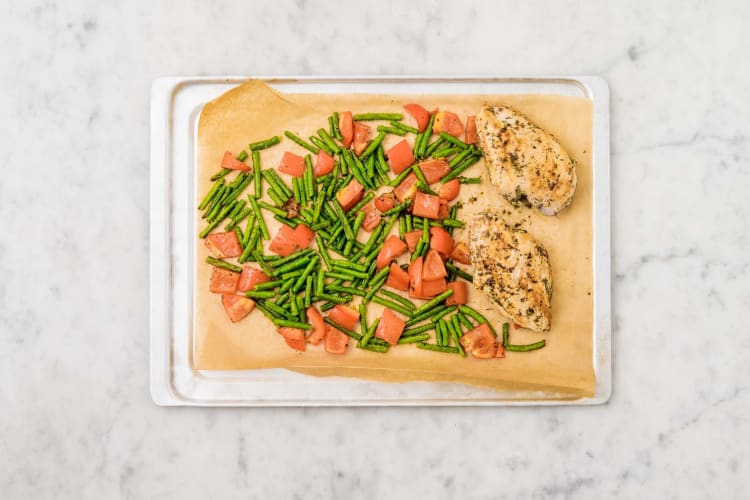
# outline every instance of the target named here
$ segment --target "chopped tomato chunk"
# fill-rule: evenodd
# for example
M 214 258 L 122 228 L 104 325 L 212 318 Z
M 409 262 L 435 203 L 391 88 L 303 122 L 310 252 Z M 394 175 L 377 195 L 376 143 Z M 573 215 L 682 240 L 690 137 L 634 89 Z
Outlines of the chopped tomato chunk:
M 375 199 L 374 203 L 376 208 L 381 212 L 385 212 L 391 209 L 395 206 L 395 197 L 393 192 L 388 192 L 380 195 Z
M 350 148 L 353 138 L 354 134 L 353 129 L 353 116 L 350 111 L 346 111 L 339 114 L 339 129 L 341 133 L 342 137 L 342 142 L 345 148 Z
M 464 264 L 471 264 L 470 251 L 468 246 L 465 243 L 461 242 L 456 244 L 451 254 L 451 258 L 457 262 Z
M 389 264 L 398 257 L 407 251 L 407 246 L 398 236 L 390 235 L 386 240 L 376 259 L 376 267 L 378 270 Z
M 368 203 L 363 210 L 365 214 L 361 227 L 363 229 L 366 231 L 371 232 L 379 225 L 381 221 L 381 217 L 375 209 L 372 203 Z
M 437 217 L 439 219 L 444 219 L 448 217 L 449 215 L 449 205 L 448 201 L 442 198 L 439 198 L 439 205 Z
M 286 225 L 282 225 L 277 233 L 271 242 L 270 247 L 269 247 L 271 251 L 285 257 L 293 253 L 298 249 L 298 245 L 296 241 L 294 230 Z
M 413 205 L 413 215 L 423 217 L 434 219 L 438 219 L 440 211 L 440 199 L 438 196 L 430 195 L 420 192 L 416 192 Z
M 353 141 L 354 151 L 357 156 L 361 155 L 363 151 L 367 148 L 371 131 L 371 127 L 360 122 L 354 122 L 354 137 Z
M 447 284 L 447 289 L 453 289 L 453 294 L 447 298 L 445 303 L 447 306 L 467 304 L 468 291 L 467 290 L 466 282 L 462 281 L 455 281 Z
M 206 246 L 213 253 L 215 257 L 221 259 L 229 257 L 239 257 L 242 253 L 242 249 L 239 240 L 235 231 L 212 233 L 207 236 L 204 241 Z
M 437 159 L 432 159 L 423 161 L 419 163 L 419 167 L 423 174 L 428 184 L 432 184 L 440 180 L 450 172 L 450 168 L 448 162 L 442 158 Z
M 321 149 L 318 153 L 317 160 L 314 169 L 314 173 L 315 177 L 319 177 L 327 174 L 333 171 L 334 167 L 334 158 L 328 154 L 328 153 Z
M 447 258 L 453 250 L 454 244 L 452 237 L 445 229 L 438 227 L 430 227 L 430 248 L 437 250 L 443 258 Z
M 409 288 L 409 296 L 417 298 L 423 298 L 422 281 L 422 277 L 423 257 L 420 256 L 412 262 L 410 264 L 408 268 L 408 274 L 410 283 Z
M 388 150 L 386 154 L 388 163 L 394 173 L 399 174 L 415 162 L 412 149 L 408 142 L 404 139 L 399 142 Z
M 347 211 L 355 205 L 362 199 L 364 188 L 355 178 L 349 184 L 336 193 L 336 198 L 344 210 Z
M 249 171 L 251 170 L 249 166 L 237 159 L 235 157 L 230 151 L 226 151 L 223 156 L 221 164 L 222 168 L 230 169 L 234 170 Z
M 230 294 L 234 294 L 237 290 L 240 277 L 240 273 L 216 267 L 214 267 L 210 278 L 210 284 L 209 289 L 211 293 Z
M 461 336 L 459 341 L 463 347 L 475 357 L 480 358 L 491 358 L 496 357 L 498 345 L 488 325 L 483 323 Z
M 422 236 L 422 230 L 417 230 L 413 231 L 407 232 L 404 235 L 404 239 L 406 242 L 409 250 L 412 254 L 416 249 L 416 247 Z
M 279 171 L 299 178 L 303 177 L 305 166 L 305 162 L 304 158 L 289 152 L 285 152 L 280 161 L 278 168 Z
M 447 290 L 447 287 L 445 278 L 438 278 L 440 279 L 430 280 L 423 279 L 421 285 L 422 283 L 422 298 L 430 298 L 435 296 Z
M 312 326 L 312 333 L 307 337 L 307 341 L 313 345 L 317 345 L 325 338 L 326 332 L 326 324 L 324 321 L 323 317 L 315 307 L 312 306 L 307 309 L 307 318 Z
M 465 144 L 478 144 L 478 135 L 476 125 L 476 121 L 475 116 L 468 116 L 467 119 L 465 135 Z
M 306 349 L 306 345 L 305 330 L 297 328 L 287 327 L 282 327 L 277 329 L 277 332 L 283 336 L 288 346 L 298 351 L 304 352 Z
M 445 132 L 455 137 L 459 137 L 464 131 L 464 127 L 459 118 L 456 114 L 448 111 L 441 111 L 436 113 L 433 127 L 433 131 L 437 134 Z
M 326 352 L 334 354 L 344 354 L 347 350 L 349 340 L 348 336 L 339 330 L 329 325 L 326 325 L 325 346 Z
M 249 298 L 231 294 L 222 295 L 222 304 L 227 314 L 232 322 L 235 323 L 241 320 L 254 310 L 255 306 L 255 301 Z
M 359 312 L 351 308 L 344 305 L 337 304 L 328 314 L 328 317 L 339 325 L 347 329 L 352 330 L 356 327 L 356 325 L 359 320 Z
M 293 238 L 296 244 L 299 249 L 303 249 L 308 248 L 310 244 L 315 238 L 315 233 L 310 228 L 303 224 L 298 224 L 293 231 Z
M 438 191 L 439 196 L 447 201 L 451 201 L 457 197 L 460 191 L 460 182 L 458 178 L 455 178 L 441 185 Z
M 409 288 L 409 276 L 407 272 L 402 269 L 399 265 L 394 262 L 390 264 L 390 269 L 386 284 L 386 285 L 398 290 L 405 291 Z
M 434 249 L 430 249 L 425 256 L 423 264 L 423 280 L 427 281 L 431 281 L 447 277 L 447 272 L 444 263 L 438 252 Z
M 406 111 L 410 115 L 415 119 L 417 123 L 417 127 L 420 132 L 423 132 L 426 128 L 429 122 L 430 114 L 425 108 L 418 104 L 407 104 L 403 106 Z
M 382 313 L 381 318 L 375 333 L 375 337 L 382 339 L 392 345 L 396 345 L 404 330 L 405 326 L 405 322 L 394 314 L 391 309 L 385 308 Z
M 266 273 L 259 269 L 251 266 L 244 266 L 239 278 L 238 291 L 243 292 L 251 290 L 258 284 L 270 281 L 269 277 Z
M 413 199 L 417 191 L 417 183 L 418 179 L 414 173 L 410 173 L 396 188 L 394 191 L 394 194 L 399 201 L 399 202 L 403 203 L 404 201 Z

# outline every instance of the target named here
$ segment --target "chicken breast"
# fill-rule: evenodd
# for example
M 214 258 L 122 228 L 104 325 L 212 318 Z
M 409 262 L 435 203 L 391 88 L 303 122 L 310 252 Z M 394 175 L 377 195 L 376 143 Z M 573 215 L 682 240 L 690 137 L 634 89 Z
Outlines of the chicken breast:
M 522 327 L 541 332 L 550 331 L 551 320 L 552 277 L 548 254 L 544 247 L 525 231 L 519 228 L 511 228 L 495 211 L 484 211 L 473 217 L 467 225 L 472 264 L 474 269 L 474 286 L 485 293 L 497 303 L 506 316 Z
M 577 179 L 574 161 L 552 135 L 534 124 L 520 113 L 506 106 L 485 106 L 475 118 L 480 146 L 483 151 L 491 183 L 497 187 L 508 201 L 515 204 L 519 203 L 534 207 L 544 214 L 550 216 L 557 214 L 571 203 L 576 189 Z

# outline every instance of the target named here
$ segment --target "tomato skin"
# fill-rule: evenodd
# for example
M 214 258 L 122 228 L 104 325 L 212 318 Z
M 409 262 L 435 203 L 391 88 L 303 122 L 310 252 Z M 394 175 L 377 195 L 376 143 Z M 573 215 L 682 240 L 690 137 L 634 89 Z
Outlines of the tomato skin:
M 466 282 L 462 281 L 455 281 L 447 284 L 447 289 L 451 289 L 455 293 L 446 299 L 445 303 L 447 306 L 454 305 L 460 305 L 467 304 L 468 298 L 468 292 Z
M 295 240 L 295 234 L 293 229 L 283 224 L 276 235 L 271 242 L 269 249 L 273 252 L 285 257 L 295 252 L 298 248 L 297 242 Z
M 478 135 L 476 125 L 476 121 L 475 116 L 468 116 L 467 121 L 465 134 L 465 138 L 464 142 L 467 144 L 478 144 Z
M 444 132 L 458 138 L 464 133 L 464 127 L 459 118 L 456 114 L 448 111 L 440 111 L 436 113 L 433 125 L 433 131 L 437 134 Z
M 407 113 L 413 117 L 417 123 L 417 127 L 420 132 L 424 132 L 427 127 L 430 118 L 430 114 L 425 108 L 418 104 L 407 104 L 403 106 Z
M 235 157 L 230 151 L 226 151 L 223 155 L 221 163 L 221 167 L 226 169 L 239 170 L 247 172 L 251 170 L 249 166 L 237 159 Z
M 323 317 L 317 309 L 313 305 L 307 309 L 307 318 L 313 328 L 311 333 L 307 338 L 308 342 L 313 345 L 317 345 L 324 340 L 326 333 L 326 324 L 324 321 Z
M 461 242 L 455 245 L 453 250 L 449 256 L 455 261 L 463 264 L 470 265 L 471 263 L 470 251 L 468 246 L 465 243 Z
M 371 127 L 360 122 L 354 122 L 354 137 L 353 141 L 354 151 L 357 156 L 361 155 L 367 147 L 369 140 L 371 132 Z
M 414 163 L 415 160 L 413 154 L 412 149 L 408 142 L 404 139 L 393 146 L 386 152 L 387 161 L 393 172 L 397 175 L 401 173 Z
M 440 212 L 440 198 L 437 196 L 427 194 L 419 192 L 416 192 L 413 205 L 413 215 L 433 219 L 438 219 Z
M 461 185 L 459 179 L 455 178 L 441 185 L 438 191 L 438 195 L 442 198 L 448 201 L 454 200 L 459 194 Z
M 470 352 L 474 357 L 487 359 L 492 358 L 497 356 L 498 345 L 488 325 L 485 322 L 461 336 L 459 341 L 466 351 Z
M 422 272 L 423 274 L 423 280 L 428 281 L 432 281 L 447 277 L 447 272 L 440 254 L 434 249 L 430 249 L 427 253 L 424 259 Z
M 415 298 L 423 298 L 422 281 L 422 277 L 423 257 L 421 256 L 411 262 L 408 268 L 409 282 L 410 280 L 409 289 L 409 296 Z
M 449 214 L 449 205 L 448 201 L 442 198 L 439 198 L 439 206 L 438 210 L 437 219 L 443 219 L 448 218 Z
M 277 332 L 283 336 L 288 346 L 298 351 L 304 352 L 306 349 L 306 345 L 305 330 L 289 327 L 282 327 L 277 329 Z
M 407 244 L 409 252 L 414 253 L 415 250 L 418 243 L 422 237 L 422 230 L 413 230 L 415 231 L 406 232 L 404 235 L 404 239 Z
M 314 169 L 314 173 L 315 177 L 319 177 L 327 174 L 333 171 L 335 162 L 333 157 L 328 154 L 328 153 L 321 149 L 319 150 L 316 162 Z
M 364 190 L 363 186 L 354 178 L 348 185 L 339 190 L 336 194 L 336 199 L 345 211 L 349 210 L 361 200 L 363 196 Z
M 255 301 L 249 298 L 231 294 L 222 295 L 222 304 L 228 316 L 233 323 L 236 323 L 245 317 L 253 311 L 255 307 Z
M 402 334 L 405 327 L 405 322 L 398 317 L 389 308 L 384 308 L 381 318 L 375 333 L 375 337 L 382 339 L 392 345 L 397 345 L 398 341 Z
M 376 269 L 381 269 L 392 262 L 391 261 L 395 259 L 407 251 L 408 247 L 401 239 L 394 235 L 390 235 L 386 240 L 376 259 Z
M 439 278 L 434 280 L 429 280 L 423 279 L 422 284 L 422 298 L 431 298 L 447 290 L 446 279 L 444 278 Z
M 387 192 L 382 194 L 375 198 L 374 204 L 378 211 L 385 212 L 391 209 L 395 206 L 395 195 L 391 192 Z
M 303 249 L 308 248 L 310 244 L 315 238 L 315 233 L 310 228 L 303 224 L 298 224 L 293 231 L 293 238 L 296 244 L 299 249 Z
M 305 162 L 304 158 L 290 152 L 285 152 L 280 161 L 278 168 L 280 172 L 299 178 L 303 177 L 305 166 Z
M 338 304 L 328 313 L 328 317 L 339 325 L 347 329 L 352 330 L 356 327 L 356 325 L 359 320 L 359 312 L 354 310 L 349 307 Z
M 411 173 L 394 189 L 394 194 L 401 204 L 402 203 L 407 200 L 413 200 L 417 192 L 417 184 L 418 180 L 415 174 Z
M 238 283 L 238 291 L 245 292 L 253 289 L 256 285 L 270 281 L 270 279 L 268 275 L 260 269 L 250 266 L 244 266 Z
M 348 347 L 349 337 L 339 330 L 327 324 L 326 326 L 325 347 L 326 352 L 333 354 L 342 354 L 346 353 Z
M 211 233 L 204 239 L 204 243 L 209 250 L 213 253 L 215 257 L 221 259 L 229 257 L 239 257 L 242 253 L 242 249 L 239 240 L 235 231 L 225 232 Z
M 398 290 L 403 291 L 408 290 L 409 286 L 409 276 L 407 272 L 403 270 L 399 265 L 395 263 L 391 263 L 390 268 L 389 274 L 386 283 L 386 285 Z
M 444 258 L 450 255 L 453 250 L 454 246 L 453 238 L 451 236 L 445 229 L 438 227 L 430 227 L 430 248 L 436 250 Z
M 428 184 L 433 184 L 437 182 L 447 175 L 450 171 L 448 161 L 443 158 L 436 159 L 432 159 L 420 162 L 418 165 L 424 176 Z
M 216 267 L 214 267 L 210 277 L 209 292 L 215 293 L 231 295 L 236 293 L 240 277 L 240 273 Z
M 367 204 L 363 210 L 365 214 L 361 227 L 364 230 L 368 232 L 372 232 L 380 223 L 382 219 L 376 210 L 373 204 Z
M 339 129 L 342 135 L 342 142 L 345 148 L 350 148 L 353 140 L 354 135 L 353 126 L 353 116 L 350 111 L 346 111 L 339 114 Z

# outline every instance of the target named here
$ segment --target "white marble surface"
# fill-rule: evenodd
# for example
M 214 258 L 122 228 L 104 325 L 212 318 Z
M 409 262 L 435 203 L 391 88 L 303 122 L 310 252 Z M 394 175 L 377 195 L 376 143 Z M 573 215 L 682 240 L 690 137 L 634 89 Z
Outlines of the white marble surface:
M 0 241 L 0 497 L 7 499 L 48 498 L 570 498 L 747 498 L 750 493 L 750 332 L 746 312 L 750 306 L 750 141 L 749 2 L 631 2 L 617 9 L 608 2 L 377 2 L 323 6 L 309 1 L 237 2 L 4 1 L 0 18 L 0 213 L 4 236 Z M 609 80 L 612 95 L 614 384 L 611 402 L 601 407 L 476 409 L 164 409 L 152 404 L 147 386 L 149 87 L 157 75 L 258 74 L 600 74 Z

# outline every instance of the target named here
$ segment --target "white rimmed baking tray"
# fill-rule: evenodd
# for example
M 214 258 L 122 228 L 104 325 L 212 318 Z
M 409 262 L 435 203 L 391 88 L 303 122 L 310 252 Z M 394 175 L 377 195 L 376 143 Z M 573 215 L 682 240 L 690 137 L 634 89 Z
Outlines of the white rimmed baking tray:
M 257 77 L 283 93 L 506 94 L 529 93 L 567 95 L 589 98 L 594 105 L 593 158 L 594 186 L 593 228 L 594 304 L 593 359 L 596 381 L 594 396 L 571 401 L 556 393 L 521 391 L 499 391 L 457 383 L 427 382 L 389 383 L 338 377 L 313 377 L 281 369 L 230 371 L 203 371 L 192 368 L 192 248 L 195 207 L 194 178 L 196 167 L 196 132 L 202 105 L 244 81 L 249 77 L 167 77 L 154 80 L 151 96 L 150 311 L 150 387 L 153 400 L 159 405 L 222 406 L 340 406 L 479 405 L 483 406 L 601 404 L 608 400 L 611 388 L 610 209 L 609 88 L 603 78 L 591 76 L 572 77 L 470 77 L 448 78 L 394 77 Z

